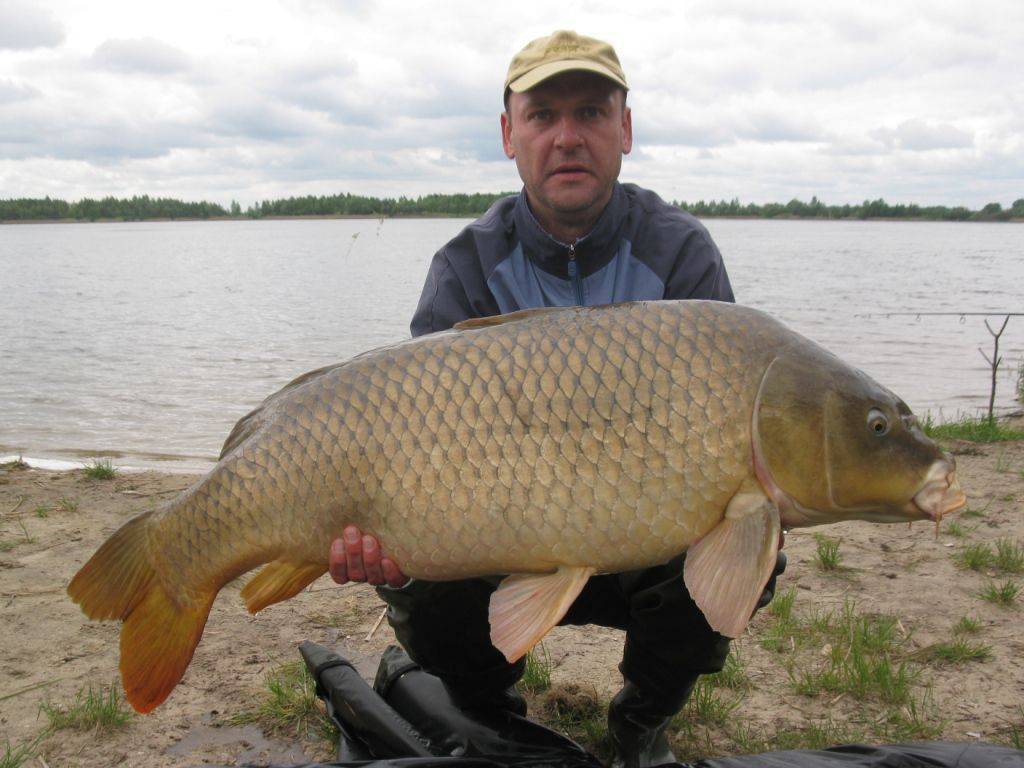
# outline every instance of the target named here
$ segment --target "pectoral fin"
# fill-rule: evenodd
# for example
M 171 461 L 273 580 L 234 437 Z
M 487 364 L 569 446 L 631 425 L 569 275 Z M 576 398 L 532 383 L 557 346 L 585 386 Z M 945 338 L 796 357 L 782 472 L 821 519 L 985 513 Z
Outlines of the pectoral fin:
M 780 522 L 778 509 L 759 489 L 743 490 L 730 501 L 724 519 L 698 542 L 687 550 L 684 571 L 684 581 L 688 590 L 714 630 L 729 637 L 737 637 L 743 632 L 755 609 L 758 600 L 774 568 L 778 549 Z
M 504 579 L 490 599 L 489 614 L 492 645 L 503 653 L 509 662 L 514 662 L 526 654 L 565 614 L 596 569 L 589 567 L 562 567 L 552 574 L 513 575 Z

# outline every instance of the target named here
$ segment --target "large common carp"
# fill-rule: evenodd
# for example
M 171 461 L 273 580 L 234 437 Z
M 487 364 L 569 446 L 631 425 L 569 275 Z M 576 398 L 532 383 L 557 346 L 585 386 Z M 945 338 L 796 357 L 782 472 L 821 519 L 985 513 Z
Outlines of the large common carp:
M 293 596 L 326 571 L 330 543 L 350 523 L 379 538 L 384 551 L 410 576 L 434 580 L 509 573 L 490 601 L 491 641 L 511 660 L 520 657 L 562 617 L 591 574 L 654 566 L 688 550 L 683 580 L 713 628 L 732 637 L 743 631 L 775 563 L 780 529 L 855 518 L 887 522 L 938 518 L 966 502 L 955 479 L 954 462 L 922 433 L 905 403 L 866 376 L 761 312 L 724 302 L 638 302 L 598 308 L 536 310 L 462 323 L 454 329 L 379 349 L 298 378 L 237 423 L 214 470 L 176 499 L 133 519 L 112 535 L 75 576 L 67 591 L 91 619 L 122 619 L 120 669 L 128 699 L 141 712 L 162 703 L 185 672 L 219 588 L 257 565 L 265 565 L 241 592 L 251 612 Z

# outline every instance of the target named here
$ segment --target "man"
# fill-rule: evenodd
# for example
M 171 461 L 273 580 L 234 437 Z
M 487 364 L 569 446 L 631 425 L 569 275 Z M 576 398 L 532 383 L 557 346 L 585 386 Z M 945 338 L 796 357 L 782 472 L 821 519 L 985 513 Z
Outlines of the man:
M 524 186 L 520 194 L 500 200 L 435 255 L 411 327 L 414 336 L 448 329 L 461 320 L 543 306 L 590 305 L 645 299 L 734 299 L 722 259 L 709 234 L 696 220 L 640 187 L 618 184 L 622 158 L 632 147 L 631 109 L 626 105 L 627 82 L 615 52 L 609 44 L 562 30 L 528 44 L 511 62 L 505 85 L 505 110 L 500 117 L 504 153 L 515 161 Z M 682 584 L 682 555 L 665 565 L 641 571 L 592 577 L 561 623 L 596 624 L 625 629 L 626 639 L 621 670 L 626 683 L 609 708 L 609 732 L 616 751 L 615 765 L 642 766 L 674 761 L 662 731 L 685 702 L 699 675 L 720 670 L 729 651 L 728 640 L 711 629 Z M 331 573 L 336 582 L 365 581 L 378 585 L 397 637 L 417 664 L 442 678 L 455 700 L 468 709 L 504 708 L 525 714 L 525 704 L 513 687 L 523 672 L 523 661 L 511 665 L 490 643 L 486 605 L 500 578 L 440 583 L 407 580 L 397 564 L 385 557 L 375 539 L 351 527 L 331 547 Z M 774 578 L 761 602 L 771 599 Z M 782 555 L 775 572 L 785 568 Z

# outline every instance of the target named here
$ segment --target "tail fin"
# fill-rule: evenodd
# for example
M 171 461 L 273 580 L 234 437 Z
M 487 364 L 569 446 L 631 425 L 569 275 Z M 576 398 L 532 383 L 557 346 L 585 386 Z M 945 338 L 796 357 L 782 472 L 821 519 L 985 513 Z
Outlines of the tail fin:
M 183 676 L 201 636 L 216 592 L 193 597 L 168 594 L 149 559 L 148 534 L 152 511 L 132 519 L 111 536 L 73 578 L 67 592 L 88 617 L 95 620 L 119 619 L 123 621 L 120 645 L 120 667 L 127 699 L 138 712 L 148 712 L 164 701 Z

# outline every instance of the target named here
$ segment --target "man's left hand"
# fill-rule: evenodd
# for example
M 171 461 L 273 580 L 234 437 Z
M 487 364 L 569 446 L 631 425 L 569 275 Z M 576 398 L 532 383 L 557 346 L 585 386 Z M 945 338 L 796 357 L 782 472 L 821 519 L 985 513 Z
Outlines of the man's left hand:
M 342 537 L 334 540 L 331 545 L 329 556 L 329 571 L 332 578 L 337 584 L 344 584 L 350 581 L 367 583 L 377 586 L 385 585 L 396 588 L 403 586 L 410 580 L 392 560 L 382 555 L 379 543 L 374 536 L 362 534 L 356 526 L 348 526 L 344 529 Z

